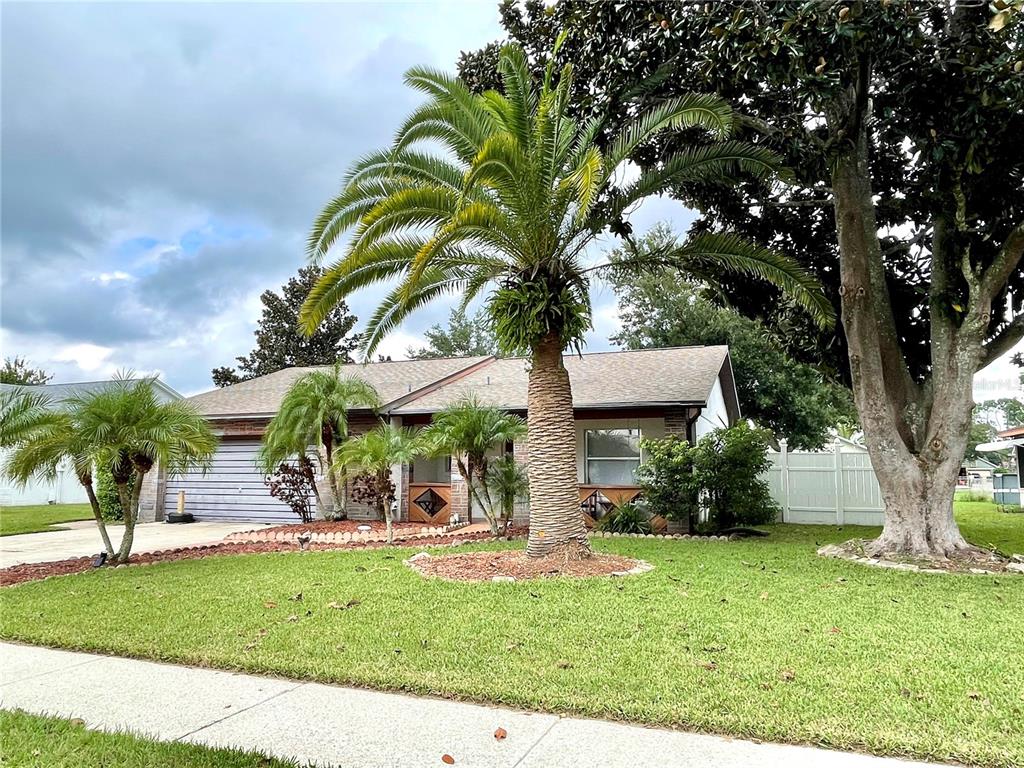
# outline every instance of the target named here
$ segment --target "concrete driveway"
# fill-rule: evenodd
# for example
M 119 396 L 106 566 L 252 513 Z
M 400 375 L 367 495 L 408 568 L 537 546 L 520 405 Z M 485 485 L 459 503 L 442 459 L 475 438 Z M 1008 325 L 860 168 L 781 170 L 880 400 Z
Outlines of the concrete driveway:
M 102 550 L 101 540 L 94 521 L 83 521 L 79 523 L 61 523 L 72 527 L 68 530 L 53 531 L 0 537 L 0 569 L 19 564 L 52 561 L 94 555 Z M 252 530 L 261 526 L 251 523 L 196 522 L 189 524 L 168 524 L 160 522 L 136 525 L 132 553 L 139 553 L 194 546 L 219 542 L 230 533 Z M 116 525 L 107 527 L 115 550 L 119 543 L 123 527 Z

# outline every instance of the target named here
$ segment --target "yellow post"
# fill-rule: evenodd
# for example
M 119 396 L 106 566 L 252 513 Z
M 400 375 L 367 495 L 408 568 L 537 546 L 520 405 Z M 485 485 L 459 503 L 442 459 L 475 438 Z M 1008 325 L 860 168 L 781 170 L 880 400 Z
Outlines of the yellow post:
M 177 515 L 183 515 L 185 511 L 185 491 L 181 489 L 178 493 L 177 502 Z

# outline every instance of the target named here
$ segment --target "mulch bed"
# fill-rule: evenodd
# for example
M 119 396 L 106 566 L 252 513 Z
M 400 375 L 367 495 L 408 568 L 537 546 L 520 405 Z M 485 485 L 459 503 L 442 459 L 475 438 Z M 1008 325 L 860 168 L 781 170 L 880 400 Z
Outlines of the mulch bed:
M 201 558 L 213 556 L 300 551 L 302 547 L 296 542 L 276 541 L 272 542 L 230 542 L 131 555 L 128 566 Z M 82 557 L 50 562 L 21 564 L 0 570 L 0 588 L 56 576 L 79 573 L 93 570 L 93 557 Z M 490 532 L 476 532 L 420 537 L 415 540 L 415 546 L 455 546 L 465 543 L 492 540 Z M 375 541 L 330 543 L 311 543 L 305 548 L 310 551 L 375 548 L 388 546 L 385 542 Z
M 453 581 L 519 581 L 558 576 L 566 576 L 579 578 L 618 575 L 624 575 L 628 572 L 640 573 L 651 568 L 643 561 L 616 555 L 596 553 L 586 558 L 566 558 L 562 554 L 536 558 L 527 557 L 522 550 L 457 553 L 439 556 L 417 555 L 405 562 L 424 576 L 431 576 Z

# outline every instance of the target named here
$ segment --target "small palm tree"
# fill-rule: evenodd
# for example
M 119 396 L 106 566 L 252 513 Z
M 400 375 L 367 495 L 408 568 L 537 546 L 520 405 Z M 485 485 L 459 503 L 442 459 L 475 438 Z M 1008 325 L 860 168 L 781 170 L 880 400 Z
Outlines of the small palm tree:
M 515 504 L 518 500 L 527 498 L 529 490 L 528 477 L 522 465 L 517 462 L 513 456 L 503 456 L 492 462 L 487 470 L 486 479 L 486 484 L 497 511 L 496 517 L 500 516 L 502 526 L 507 529 L 513 519 Z
M 393 543 L 393 505 L 396 499 L 396 488 L 391 476 L 392 466 L 411 463 L 418 456 L 424 453 L 427 447 L 422 434 L 412 429 L 386 423 L 345 443 L 338 452 L 332 470 L 337 473 L 352 470 L 363 475 L 368 494 L 377 508 L 379 516 L 385 520 L 388 544 Z
M 44 394 L 16 390 L 4 393 L 0 400 L 0 446 L 11 449 L 3 468 L 3 474 L 22 488 L 34 479 L 49 481 L 55 480 L 62 465 L 69 464 L 86 492 L 108 559 L 113 561 L 115 554 L 105 523 L 93 483 L 93 468 L 95 461 L 91 446 L 83 440 L 71 414 L 59 408 Z
M 380 404 L 379 395 L 373 387 L 361 379 L 344 375 L 341 362 L 332 367 L 307 373 L 296 380 L 285 395 L 277 413 L 268 426 L 259 457 L 260 466 L 267 475 L 288 460 L 306 456 L 311 446 L 315 446 L 322 474 L 333 465 L 335 451 L 348 437 L 348 411 L 355 408 L 377 408 Z M 314 487 L 321 513 L 326 518 L 347 519 L 347 481 L 343 471 L 336 473 L 326 471 L 333 509 L 328 511 L 322 502 L 319 491 Z
M 528 415 L 531 449 L 529 469 L 532 498 L 528 554 L 540 556 L 559 546 L 589 552 L 577 491 L 572 394 L 562 352 L 581 346 L 590 322 L 589 281 L 594 267 L 587 266 L 585 251 L 605 230 L 629 235 L 623 216 L 635 204 L 684 180 L 726 183 L 740 173 L 770 178 L 781 169 L 779 159 L 768 149 L 730 139 L 734 118 L 728 105 L 715 96 L 691 95 L 673 99 L 640 114 L 618 134 L 609 136 L 600 117 L 580 123 L 569 115 L 573 67 L 566 65 L 556 77 L 552 58 L 540 83 L 533 82 L 524 50 L 511 44 L 501 50 L 499 65 L 504 92 L 471 93 L 458 78 L 421 66 L 407 72 L 406 82 L 429 97 L 402 125 L 392 145 L 355 163 L 340 193 L 327 204 L 313 226 L 308 245 L 313 261 L 325 260 L 332 246 L 351 229 L 343 255 L 326 269 L 301 310 L 300 321 L 308 334 L 348 294 L 372 284 L 397 280 L 369 321 L 362 348 L 367 355 L 412 312 L 442 294 L 461 295 L 463 306 L 489 287 L 487 307 L 502 353 L 529 355 Z M 781 287 L 824 323 L 831 320 L 832 309 L 818 282 L 788 258 L 725 233 L 703 233 L 678 246 L 635 259 L 627 265 L 639 269 L 694 265 L 756 275 Z M 712 141 L 677 149 L 624 185 L 617 182 L 635 151 L 658 132 L 670 128 L 702 128 Z
M 161 402 L 150 379 L 133 379 L 127 374 L 105 390 L 77 395 L 66 401 L 75 435 L 98 465 L 110 467 L 124 514 L 124 534 L 114 560 L 123 564 L 129 560 L 138 515 L 140 494 L 146 476 L 158 463 L 171 475 L 209 467 L 219 441 L 206 421 L 188 401 Z
M 489 465 L 488 452 L 505 444 L 523 437 L 527 430 L 526 422 L 520 417 L 495 407 L 483 405 L 473 396 L 467 396 L 434 415 L 432 424 L 423 432 L 434 453 L 453 456 L 460 475 L 467 488 L 471 510 L 474 504 L 483 511 L 495 536 L 499 531 L 498 513 L 492 500 L 487 480 Z

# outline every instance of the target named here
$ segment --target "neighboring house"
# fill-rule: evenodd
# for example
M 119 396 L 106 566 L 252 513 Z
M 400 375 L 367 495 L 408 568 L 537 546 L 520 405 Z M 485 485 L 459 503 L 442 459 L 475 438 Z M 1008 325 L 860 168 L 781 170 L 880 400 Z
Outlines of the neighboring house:
M 993 485 L 993 474 L 999 466 L 981 457 L 976 457 L 972 459 L 965 459 L 960 468 L 958 482 L 958 487 L 992 491 Z
M 89 503 L 85 490 L 78 481 L 70 465 L 66 463 L 59 467 L 57 479 L 51 482 L 32 481 L 23 488 L 11 483 L 0 471 L 0 506 L 10 506 L 75 503 Z M 0 384 L 0 392 L 23 390 L 45 394 L 56 406 L 72 396 L 105 390 L 114 385 L 114 380 L 59 384 L 33 385 L 24 386 L 18 385 Z M 155 380 L 154 385 L 161 400 L 166 401 L 181 399 L 181 395 L 161 381 Z M 8 449 L 0 449 L 0 468 L 7 461 Z
M 713 346 L 591 353 L 564 357 L 572 385 L 576 421 L 575 436 L 581 507 L 592 518 L 600 517 L 613 507 L 637 497 L 633 473 L 642 460 L 640 437 L 659 438 L 668 434 L 682 435 L 692 441 L 718 427 L 733 425 L 741 416 L 727 346 Z M 186 493 L 186 510 L 198 519 L 264 522 L 290 522 L 296 519 L 288 507 L 270 496 L 255 462 L 263 433 L 290 385 L 310 368 L 292 368 L 192 397 L 190 401 L 210 420 L 222 441 L 209 472 L 167 477 L 155 472 L 143 491 L 141 518 L 157 521 L 175 507 L 179 490 Z M 383 404 L 376 414 L 364 409 L 349 412 L 350 434 L 363 433 L 385 418 L 399 425 L 426 426 L 437 411 L 471 393 L 482 402 L 525 415 L 527 402 L 527 358 L 473 357 L 382 362 L 350 366 L 351 373 L 376 387 Z M 399 492 L 399 519 L 438 524 L 454 519 L 482 520 L 468 508 L 466 489 L 447 458 L 417 460 L 413 465 L 393 468 Z M 529 456 L 528 439 L 503 448 L 525 464 Z M 375 512 L 368 506 L 350 503 L 349 514 L 355 518 L 371 518 Z M 520 521 L 529 514 L 526 504 L 516 512 Z

